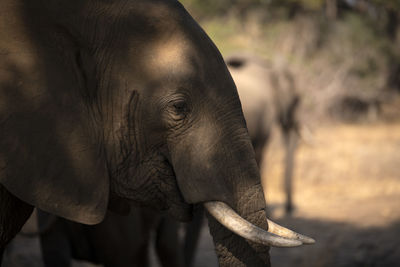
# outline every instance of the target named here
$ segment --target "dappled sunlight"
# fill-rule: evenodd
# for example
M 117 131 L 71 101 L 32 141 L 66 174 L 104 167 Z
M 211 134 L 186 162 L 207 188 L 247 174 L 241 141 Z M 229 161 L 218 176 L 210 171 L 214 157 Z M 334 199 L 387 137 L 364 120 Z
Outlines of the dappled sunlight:
M 170 37 L 162 39 L 154 44 L 150 45 L 146 48 L 146 52 L 150 54 L 145 57 L 148 58 L 148 62 L 145 67 L 148 73 L 155 74 L 152 76 L 158 76 L 164 78 L 170 76 L 171 71 L 177 75 L 182 75 L 190 73 L 194 71 L 189 58 L 189 40 L 186 40 L 183 35 L 172 32 Z

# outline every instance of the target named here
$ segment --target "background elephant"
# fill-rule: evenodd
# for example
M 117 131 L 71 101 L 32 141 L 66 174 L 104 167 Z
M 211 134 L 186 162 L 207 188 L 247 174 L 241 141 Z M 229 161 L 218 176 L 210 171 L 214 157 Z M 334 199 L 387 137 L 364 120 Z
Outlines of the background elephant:
M 72 258 L 87 261 L 105 266 L 135 266 L 142 267 L 149 266 L 149 253 L 148 249 L 151 241 L 151 236 L 155 237 L 152 243 L 155 245 L 155 250 L 162 266 L 185 266 L 181 241 L 178 236 L 178 222 L 156 213 L 148 209 L 133 208 L 129 215 L 120 215 L 110 211 L 106 215 L 105 219 L 99 224 L 92 226 L 82 224 L 67 220 L 39 210 L 38 213 L 38 222 L 42 255 L 45 266 L 50 266 L 67 267 L 71 266 Z
M 293 209 L 292 192 L 293 183 L 292 181 L 296 146 L 299 132 L 299 122 L 296 115 L 297 115 L 300 97 L 295 87 L 295 81 L 291 72 L 285 69 L 281 70 L 273 67 L 264 60 L 248 54 L 242 53 L 226 57 L 226 62 L 237 87 L 252 143 L 255 150 L 256 158 L 257 162 L 260 166 L 263 160 L 263 151 L 267 146 L 270 139 L 272 128 L 278 126 L 282 134 L 285 153 L 284 188 L 286 196 L 286 212 L 290 213 Z
M 296 246 L 314 241 L 287 231 L 280 237 L 253 226 L 283 232 L 266 219 L 264 195 L 260 183 L 260 175 L 234 83 L 217 48 L 179 2 L 171 0 L 122 1 L 78 0 L 37 1 L 5 0 L 0 3 L 0 31 L 3 37 L 0 41 L 0 184 L 0 254 L 31 214 L 33 206 L 68 219 L 87 224 L 95 224 L 102 221 L 108 208 L 119 212 L 131 204 L 163 211 L 177 220 L 191 220 L 193 204 L 203 203 L 209 213 L 209 223 L 221 266 L 264 266 L 269 264 L 269 246 Z

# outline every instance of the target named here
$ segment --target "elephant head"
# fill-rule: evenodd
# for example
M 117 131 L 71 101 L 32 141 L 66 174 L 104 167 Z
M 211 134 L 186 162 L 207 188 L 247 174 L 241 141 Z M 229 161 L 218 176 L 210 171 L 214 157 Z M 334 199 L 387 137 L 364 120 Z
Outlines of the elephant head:
M 0 6 L 0 29 L 5 35 L 0 41 L 0 94 L 0 182 L 13 194 L 24 201 L 39 208 L 75 221 L 91 224 L 101 222 L 110 200 L 125 201 L 162 210 L 181 220 L 190 219 L 191 204 L 203 203 L 212 216 L 210 224 L 222 265 L 242 264 L 255 265 L 268 263 L 268 245 L 294 246 L 313 241 L 270 223 L 270 230 L 283 236 L 271 234 L 253 225 L 268 228 L 259 173 L 235 85 L 217 48 L 180 4 L 172 0 L 140 0 L 136 1 L 72 0 L 40 1 L 6 0 Z

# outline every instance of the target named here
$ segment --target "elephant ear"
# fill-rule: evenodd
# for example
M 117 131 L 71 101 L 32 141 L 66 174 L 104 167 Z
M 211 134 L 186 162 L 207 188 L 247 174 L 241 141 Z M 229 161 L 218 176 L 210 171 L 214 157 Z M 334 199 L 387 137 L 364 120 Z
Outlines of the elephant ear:
M 85 87 L 79 77 L 72 45 L 62 40 L 52 40 L 53 36 L 62 39 L 59 34 L 40 39 L 43 33 L 32 30 L 32 36 L 15 30 L 9 39 L 7 35 L 0 42 L 0 46 L 6 53 L 0 53 L 0 182 L 11 193 L 25 202 L 46 211 L 68 219 L 87 224 L 99 223 L 103 219 L 107 209 L 109 190 L 109 180 L 105 157 L 102 147 L 103 133 L 100 120 L 93 112 L 90 101 L 91 94 L 83 90 Z
M 67 118 L 67 114 L 60 114 L 53 109 L 31 114 L 26 113 L 16 114 L 0 126 L 0 182 L 13 194 L 24 201 L 43 210 L 71 220 L 87 224 L 99 223 L 103 218 L 107 207 L 109 191 L 109 184 L 105 161 L 97 149 L 93 140 L 80 126 L 79 119 Z
M 18 144 L 18 147 L 8 148 L 5 156 L 3 152 L 0 156 L 5 167 L 0 172 L 0 183 L 4 185 L 10 192 L 22 200 L 41 209 L 65 218 L 79 222 L 89 224 L 99 223 L 103 218 L 107 208 L 108 196 L 108 180 L 101 174 L 99 170 L 103 169 L 100 161 L 94 159 L 90 152 L 73 150 L 67 151 L 63 151 L 59 143 L 55 143 L 54 137 L 49 140 L 44 140 L 49 136 L 42 136 L 44 139 L 39 140 L 32 136 L 28 139 L 21 142 L 38 142 L 30 147 L 31 151 L 24 151 L 24 144 Z M 72 140 L 68 140 L 65 145 L 70 145 Z M 4 149 L 4 142 L 1 142 L 1 148 Z

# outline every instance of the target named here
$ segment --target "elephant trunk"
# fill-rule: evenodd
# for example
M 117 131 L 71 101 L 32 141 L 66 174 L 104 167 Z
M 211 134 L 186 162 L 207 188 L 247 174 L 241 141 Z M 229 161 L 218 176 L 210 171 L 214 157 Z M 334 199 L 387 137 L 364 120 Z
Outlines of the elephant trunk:
M 217 255 L 219 260 L 219 264 L 221 267 L 228 266 L 270 266 L 269 259 L 269 247 L 249 241 L 234 233 L 219 222 L 212 214 L 214 212 L 208 212 L 208 215 L 210 231 L 213 237 Z M 264 208 L 265 205 L 264 198 L 261 186 L 251 186 L 236 203 L 236 207 L 232 207 L 239 213 L 242 218 L 254 225 L 263 229 L 268 229 L 268 225 Z
M 268 247 L 292 247 L 304 244 L 313 244 L 315 241 L 311 238 L 297 233 L 281 226 L 267 219 L 264 209 L 260 207 L 264 202 L 261 186 L 250 188 L 245 195 L 251 194 L 251 197 L 244 199 L 242 203 L 239 201 L 237 209 L 242 215 L 238 214 L 225 203 L 216 201 L 208 202 L 204 203 L 209 215 L 209 222 L 211 234 L 213 235 L 220 266 L 269 266 L 269 260 Z

